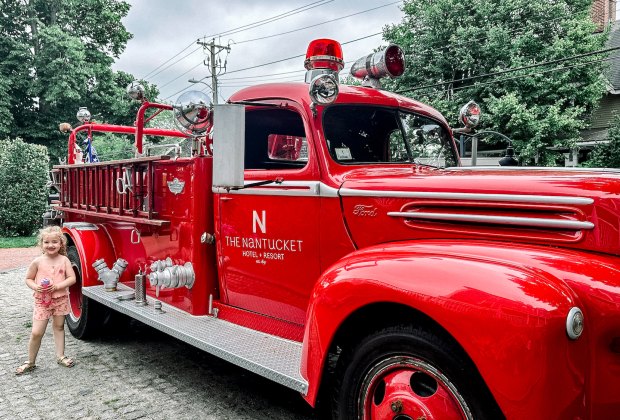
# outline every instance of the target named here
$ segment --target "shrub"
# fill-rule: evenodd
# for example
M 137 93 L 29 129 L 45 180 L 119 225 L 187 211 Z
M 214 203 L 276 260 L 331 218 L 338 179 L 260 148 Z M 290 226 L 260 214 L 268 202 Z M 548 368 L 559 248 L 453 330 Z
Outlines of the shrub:
M 583 166 L 590 167 L 620 168 L 620 116 L 615 116 L 608 133 L 608 142 L 598 144 L 594 147 L 588 160 L 582 164 Z
M 44 146 L 25 143 L 20 139 L 0 141 L 0 236 L 28 236 L 41 226 L 41 218 L 46 206 L 49 157 Z

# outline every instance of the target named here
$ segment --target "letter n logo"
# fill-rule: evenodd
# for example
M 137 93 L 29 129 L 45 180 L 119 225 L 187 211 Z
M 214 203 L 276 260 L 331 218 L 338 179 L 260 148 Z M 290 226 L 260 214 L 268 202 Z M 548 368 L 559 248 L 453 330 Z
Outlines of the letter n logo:
M 259 218 L 258 212 L 254 210 L 253 213 L 253 233 L 257 233 L 257 228 L 256 230 L 257 225 L 263 234 L 266 233 L 266 211 L 262 209 L 262 218 Z

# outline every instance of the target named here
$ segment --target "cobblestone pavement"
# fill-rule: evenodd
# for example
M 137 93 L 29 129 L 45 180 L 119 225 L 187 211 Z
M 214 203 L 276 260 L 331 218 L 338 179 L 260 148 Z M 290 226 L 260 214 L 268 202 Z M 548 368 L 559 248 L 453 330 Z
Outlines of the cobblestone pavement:
M 301 419 L 314 419 L 314 413 L 297 393 L 212 356 L 135 321 L 131 321 L 121 332 L 108 333 L 93 341 L 81 341 L 73 338 L 67 330 L 67 354 L 77 360 L 76 366 L 70 369 L 55 364 L 51 325 L 44 336 L 35 371 L 18 377 L 14 375 L 15 368 L 27 358 L 27 348 L 32 318 L 32 295 L 23 282 L 26 268 L 0 273 L 0 419 L 203 419 L 207 420 L 226 419 Z

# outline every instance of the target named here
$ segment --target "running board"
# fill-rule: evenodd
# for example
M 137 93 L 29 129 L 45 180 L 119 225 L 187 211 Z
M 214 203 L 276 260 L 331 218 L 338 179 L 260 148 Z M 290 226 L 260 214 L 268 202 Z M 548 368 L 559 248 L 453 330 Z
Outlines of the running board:
M 302 347 L 300 343 L 257 331 L 209 316 L 194 316 L 162 302 L 162 312 L 154 309 L 154 299 L 147 295 L 148 306 L 138 306 L 131 300 L 120 300 L 133 294 L 133 289 L 119 282 L 117 291 L 105 291 L 103 286 L 82 287 L 83 295 L 143 323 L 225 360 L 306 395 L 308 383 L 300 374 Z

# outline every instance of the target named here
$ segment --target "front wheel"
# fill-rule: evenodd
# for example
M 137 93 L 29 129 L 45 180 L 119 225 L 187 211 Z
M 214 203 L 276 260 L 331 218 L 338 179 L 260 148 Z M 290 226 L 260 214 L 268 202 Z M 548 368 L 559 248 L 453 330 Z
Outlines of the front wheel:
M 427 331 L 413 326 L 398 326 L 384 329 L 368 335 L 358 345 L 341 353 L 336 370 L 336 385 L 332 407 L 332 418 L 339 420 L 369 420 L 456 419 L 468 419 L 503 418 L 471 363 L 453 343 Z
M 82 269 L 77 248 L 74 246 L 69 246 L 67 250 L 67 255 L 71 263 L 73 269 L 76 275 L 76 283 L 70 287 L 69 293 L 70 307 L 71 311 L 66 317 L 66 322 L 69 330 L 73 336 L 79 339 L 86 339 L 94 337 L 99 331 L 105 315 L 105 310 L 99 303 L 88 298 L 82 295 Z

